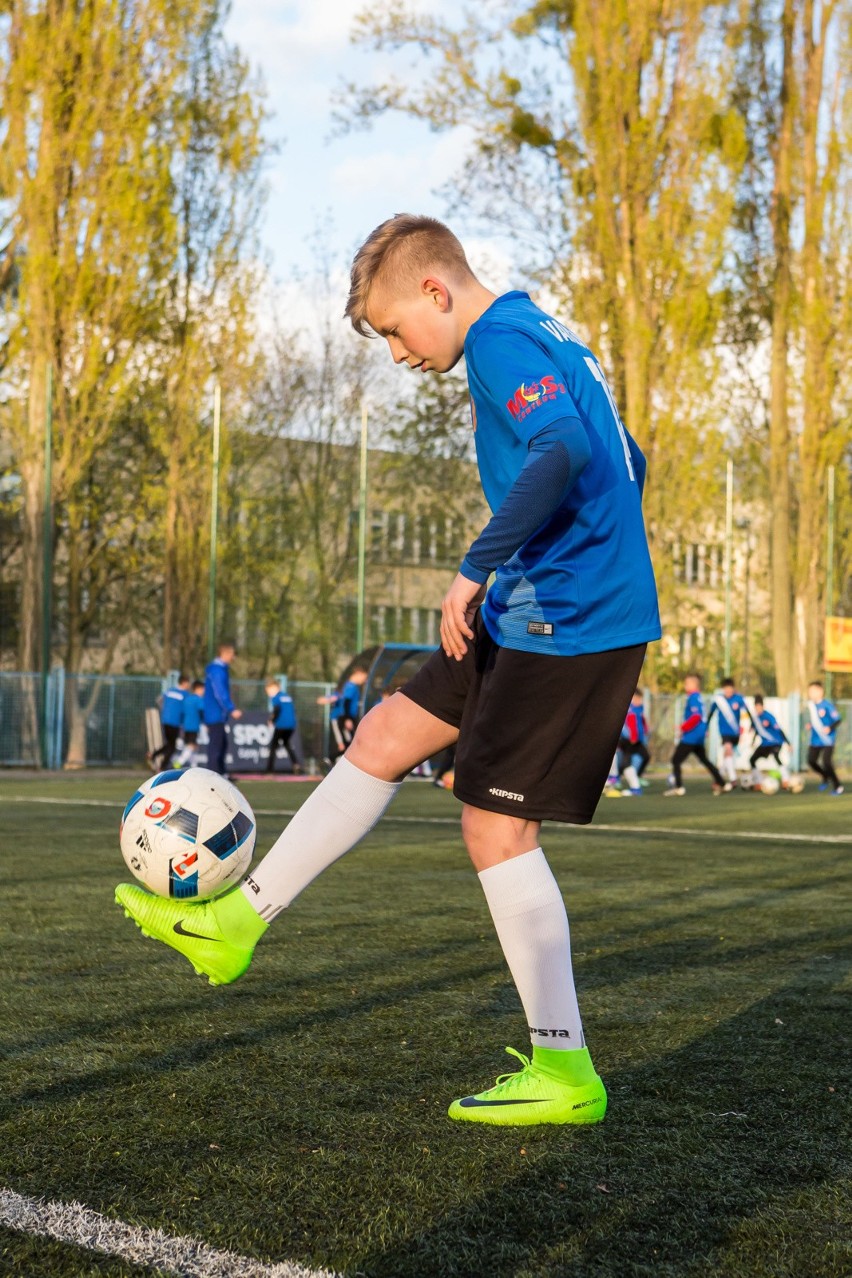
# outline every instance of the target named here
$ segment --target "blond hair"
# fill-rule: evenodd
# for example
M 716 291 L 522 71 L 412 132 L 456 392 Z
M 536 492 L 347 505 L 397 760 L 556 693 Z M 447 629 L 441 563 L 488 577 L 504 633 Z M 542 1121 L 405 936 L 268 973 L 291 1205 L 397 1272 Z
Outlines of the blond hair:
M 455 276 L 473 276 L 461 243 L 445 224 L 431 217 L 401 213 L 383 222 L 368 236 L 356 254 L 351 268 L 350 289 L 345 311 L 355 330 L 362 336 L 373 336 L 366 326 L 366 313 L 370 292 L 378 281 L 395 285 L 412 281 L 416 276 L 432 269 L 443 269 Z

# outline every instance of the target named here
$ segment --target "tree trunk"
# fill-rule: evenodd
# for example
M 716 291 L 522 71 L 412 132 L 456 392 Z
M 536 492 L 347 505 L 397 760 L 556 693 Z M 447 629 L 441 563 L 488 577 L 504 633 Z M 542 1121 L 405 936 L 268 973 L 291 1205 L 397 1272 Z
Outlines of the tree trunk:
M 778 695 L 788 695 L 795 687 L 795 670 L 792 617 L 792 496 L 789 470 L 788 377 L 789 330 L 792 292 L 790 226 L 792 183 L 794 0 L 785 0 L 782 22 L 783 42 L 783 60 L 780 91 L 780 115 L 771 218 L 775 261 L 772 297 L 769 435 L 770 439 L 770 489 L 773 500 L 771 539 L 772 643 Z
M 36 672 L 41 668 L 42 619 L 44 598 L 43 561 L 44 499 L 44 440 L 46 401 L 46 378 L 47 362 L 45 356 L 34 356 L 31 363 L 26 442 L 21 454 L 20 467 L 22 499 L 21 588 L 18 662 L 20 670 Z
M 825 440 L 830 424 L 830 395 L 828 369 L 831 329 L 825 294 L 823 270 L 824 191 L 818 156 L 819 116 L 823 85 L 826 28 L 831 19 L 833 4 L 823 4 L 820 13 L 820 31 L 814 36 L 814 0 L 805 0 L 802 16 L 804 65 L 802 78 L 804 235 L 802 249 L 802 275 L 804 350 L 802 428 L 799 462 L 799 510 L 795 586 L 796 654 L 800 686 L 804 687 L 821 667 L 824 567 L 823 563 Z

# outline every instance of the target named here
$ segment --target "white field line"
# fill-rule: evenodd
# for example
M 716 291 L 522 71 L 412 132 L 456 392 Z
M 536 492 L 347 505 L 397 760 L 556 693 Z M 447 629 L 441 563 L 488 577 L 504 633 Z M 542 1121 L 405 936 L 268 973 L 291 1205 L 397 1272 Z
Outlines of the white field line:
M 712 829 L 642 825 L 616 825 L 596 822 L 586 826 L 566 826 L 572 830 L 587 833 L 603 832 L 630 835 L 637 834 L 656 834 L 670 837 L 683 835 L 692 838 L 715 838 L 727 834 L 732 838 L 756 841 L 835 845 L 852 845 L 852 835 L 809 835 L 785 832 L 755 831 L 726 831 L 722 828 Z M 14 796 L 0 796 L 0 802 L 7 802 L 111 808 L 120 814 L 120 804 L 107 800 L 18 795 Z M 382 816 L 382 821 L 396 823 L 459 826 L 459 817 L 421 817 L 396 815 L 391 812 Z M 293 818 L 296 810 L 254 808 L 255 815 L 286 818 Z
M 214 1248 L 195 1238 L 170 1235 L 161 1230 L 145 1228 L 108 1218 L 74 1201 L 67 1203 L 26 1197 L 7 1189 L 0 1188 L 0 1224 L 18 1232 L 48 1238 L 106 1255 L 113 1255 L 142 1266 L 154 1267 L 177 1278 L 336 1278 L 330 1271 L 309 1269 L 294 1262 L 266 1263 L 237 1253 Z

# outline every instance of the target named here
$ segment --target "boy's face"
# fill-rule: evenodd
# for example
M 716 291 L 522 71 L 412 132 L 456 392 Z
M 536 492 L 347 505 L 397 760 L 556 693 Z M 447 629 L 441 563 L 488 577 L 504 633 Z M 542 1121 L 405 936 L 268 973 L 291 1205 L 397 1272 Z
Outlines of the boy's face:
M 819 685 L 811 684 L 808 689 L 808 699 L 813 702 L 819 702 L 822 698 L 823 690 Z
M 700 684 L 699 680 L 692 676 L 687 676 L 684 681 L 684 688 L 687 693 L 693 693 L 700 690 Z
M 724 696 L 729 699 L 733 697 L 735 690 L 734 685 L 723 685 L 722 691 Z
M 410 368 L 425 371 L 447 372 L 456 365 L 463 352 L 464 338 L 454 310 L 449 286 L 436 277 L 426 277 L 417 285 L 396 289 L 378 284 L 370 295 L 367 318 L 371 328 L 386 339 L 395 364 L 406 363 Z
M 276 683 L 270 683 L 265 686 L 266 693 L 271 696 L 276 695 L 279 690 L 280 690 L 280 686 Z

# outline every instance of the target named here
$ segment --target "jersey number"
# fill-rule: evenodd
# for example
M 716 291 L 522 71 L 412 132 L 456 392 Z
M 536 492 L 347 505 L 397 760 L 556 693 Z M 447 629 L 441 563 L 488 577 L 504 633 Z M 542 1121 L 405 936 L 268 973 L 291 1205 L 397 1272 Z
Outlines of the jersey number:
M 601 386 L 605 394 L 612 412 L 623 447 L 626 466 L 630 480 L 635 482 L 635 476 L 626 435 L 624 428 L 618 413 L 614 399 L 604 374 L 596 360 L 590 356 L 585 356 L 584 360 L 594 378 Z

